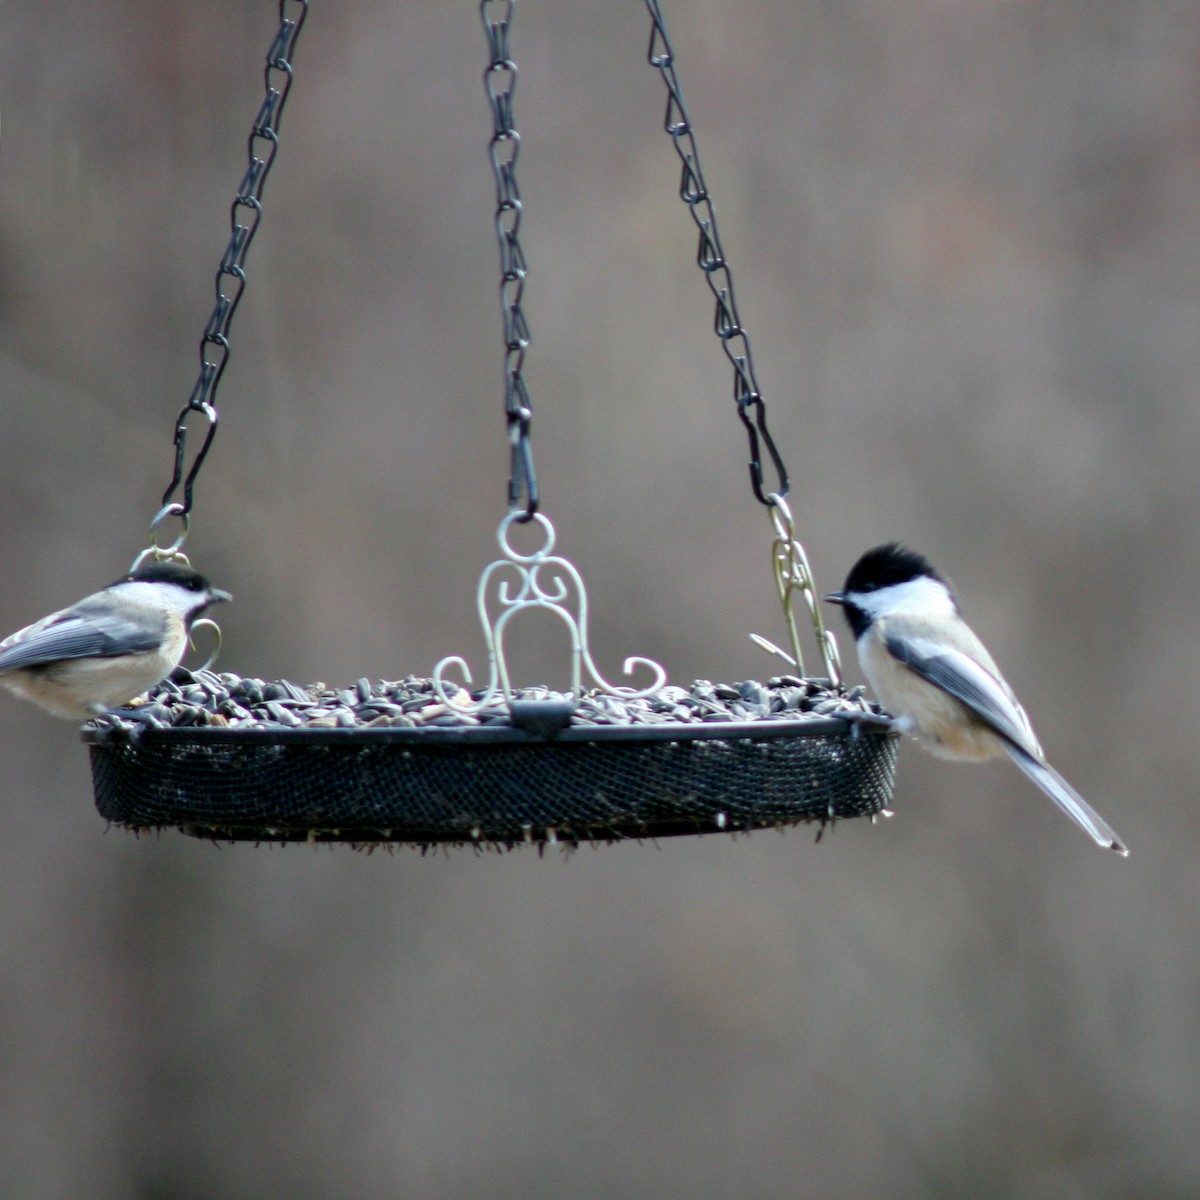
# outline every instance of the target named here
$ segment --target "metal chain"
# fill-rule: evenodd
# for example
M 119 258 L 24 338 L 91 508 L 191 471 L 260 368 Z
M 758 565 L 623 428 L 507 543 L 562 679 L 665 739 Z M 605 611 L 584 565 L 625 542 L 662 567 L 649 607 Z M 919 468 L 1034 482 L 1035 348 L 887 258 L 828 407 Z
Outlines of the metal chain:
M 660 72 L 668 93 L 664 128 L 670 136 L 683 167 L 680 193 L 700 233 L 697 261 L 716 300 L 715 331 L 734 370 L 734 398 L 749 439 L 751 483 L 756 497 L 763 505 L 774 506 L 773 496 L 786 497 L 789 486 L 787 471 L 767 425 L 765 403 L 756 382 L 748 333 L 742 325 L 736 307 L 732 276 L 720 242 L 714 207 L 702 174 L 697 147 L 675 69 L 673 51 L 658 0 L 644 0 L 653 23 L 647 61 Z M 774 488 L 765 489 L 762 450 L 765 446 L 778 481 Z
M 523 374 L 524 359 L 531 337 L 522 302 L 528 266 L 519 239 L 522 205 L 515 172 L 521 141 L 513 122 L 513 98 L 519 70 L 509 52 L 508 38 L 516 0 L 480 0 L 480 14 L 491 57 L 482 79 L 492 112 L 493 132 L 488 148 L 496 185 L 495 229 L 500 253 L 500 295 L 504 342 L 504 401 L 511 455 L 508 501 L 510 512 L 523 508 L 522 523 L 530 520 L 538 510 L 539 498 L 530 438 L 532 405 Z
M 264 71 L 265 94 L 248 138 L 249 163 L 231 206 L 231 235 L 215 276 L 216 303 L 204 329 L 199 348 L 200 372 L 189 399 L 176 420 L 174 435 L 174 475 L 162 498 L 163 507 L 151 524 L 151 541 L 154 546 L 158 529 L 169 516 L 183 521 L 183 530 L 176 542 L 165 551 L 176 552 L 186 536 L 195 482 L 215 436 L 218 420 L 214 399 L 230 355 L 229 329 L 246 284 L 245 260 L 262 217 L 262 190 L 279 148 L 278 130 L 293 78 L 291 56 L 308 11 L 308 0 L 279 0 L 280 25 L 267 52 Z M 206 421 L 203 437 L 187 471 L 188 420 L 197 413 Z M 182 482 L 182 503 L 172 501 Z
M 804 598 L 826 674 L 835 687 L 841 688 L 840 666 L 836 642 L 823 623 L 815 583 L 785 498 L 789 487 L 787 471 L 767 425 L 765 403 L 755 379 L 749 336 L 741 323 L 736 306 L 732 276 L 719 239 L 715 210 L 700 168 L 698 150 L 674 65 L 674 55 L 658 0 L 645 0 L 652 24 L 647 61 L 660 72 L 668 93 L 664 126 L 683 165 L 680 193 L 700 233 L 697 261 L 716 300 L 715 331 L 734 370 L 734 398 L 749 439 L 751 482 L 756 498 L 769 508 L 776 534 L 772 547 L 774 572 L 792 650 L 790 655 L 754 633 L 751 639 L 804 674 L 795 607 L 797 596 Z M 763 447 L 770 460 L 779 483 L 771 490 L 764 489 Z

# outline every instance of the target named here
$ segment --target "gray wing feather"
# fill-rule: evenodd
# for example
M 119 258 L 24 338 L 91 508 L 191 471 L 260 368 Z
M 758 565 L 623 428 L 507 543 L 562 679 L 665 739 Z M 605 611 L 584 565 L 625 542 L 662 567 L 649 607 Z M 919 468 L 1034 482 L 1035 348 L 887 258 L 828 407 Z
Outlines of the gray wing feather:
M 886 635 L 885 647 L 896 659 L 933 684 L 957 699 L 1007 742 L 1019 748 L 1037 761 L 1043 757 L 1026 714 L 1005 682 L 977 662 L 968 654 L 931 639 Z
M 1017 764 L 1062 810 L 1087 832 L 1101 846 L 1115 851 L 1124 856 L 1128 856 L 1128 851 L 1105 821 L 1091 807 L 1053 768 L 1016 746 L 1009 746 L 1009 754 Z
M 43 665 L 57 661 L 90 657 L 104 658 L 155 650 L 160 645 L 164 631 L 161 622 L 157 628 L 114 617 L 100 618 L 73 613 L 36 624 L 12 636 L 0 649 L 0 672 Z
M 887 649 L 897 660 L 960 701 L 1003 739 L 1010 757 L 1054 802 L 1101 846 L 1127 856 L 1128 851 L 1108 825 L 1066 781 L 1046 762 L 1025 713 L 1004 681 L 965 653 L 929 639 L 891 635 L 885 639 Z

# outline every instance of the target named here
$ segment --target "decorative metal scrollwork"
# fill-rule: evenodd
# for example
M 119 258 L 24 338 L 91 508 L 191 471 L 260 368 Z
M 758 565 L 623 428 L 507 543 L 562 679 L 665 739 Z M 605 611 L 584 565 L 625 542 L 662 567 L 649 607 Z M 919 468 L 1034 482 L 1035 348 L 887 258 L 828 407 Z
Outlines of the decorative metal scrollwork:
M 566 625 L 570 634 L 571 673 L 570 696 L 577 700 L 582 691 L 584 672 L 599 690 L 631 698 L 643 697 L 662 688 L 668 676 L 663 666 L 650 659 L 631 655 L 622 665 L 626 676 L 645 665 L 655 674 L 651 685 L 638 689 L 615 686 L 604 679 L 594 664 L 588 642 L 588 602 L 585 584 L 578 570 L 568 559 L 552 554 L 556 536 L 550 520 L 538 512 L 531 519 L 544 531 L 544 544 L 531 554 L 521 554 L 509 543 L 509 531 L 514 523 L 530 524 L 524 510 L 508 514 L 499 525 L 498 538 L 504 558 L 493 561 L 482 573 L 477 594 L 477 606 L 488 650 L 489 668 L 488 684 L 481 698 L 466 706 L 453 699 L 447 688 L 446 671 L 457 666 L 468 685 L 474 680 L 465 660 L 459 655 L 444 657 L 433 670 L 432 681 L 441 700 L 463 712 L 474 713 L 493 704 L 498 693 L 511 704 L 513 694 L 504 649 L 505 628 L 518 612 L 540 608 L 556 614 Z

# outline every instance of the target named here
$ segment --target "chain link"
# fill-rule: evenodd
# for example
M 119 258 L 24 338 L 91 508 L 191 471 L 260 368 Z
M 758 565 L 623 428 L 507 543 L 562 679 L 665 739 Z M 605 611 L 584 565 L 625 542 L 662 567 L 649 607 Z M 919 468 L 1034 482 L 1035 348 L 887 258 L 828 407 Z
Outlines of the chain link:
M 674 65 L 674 55 L 658 0 L 644 0 L 653 23 L 647 61 L 660 72 L 668 94 L 664 126 L 682 163 L 680 194 L 700 232 L 697 261 L 716 300 L 715 331 L 734 370 L 734 398 L 749 439 L 751 483 L 756 497 L 764 505 L 773 506 L 772 495 L 786 497 L 789 486 L 787 471 L 767 425 L 765 403 L 755 378 L 749 335 L 741 323 L 736 306 L 732 276 L 720 242 L 715 211 L 701 170 L 697 146 Z M 775 487 L 766 490 L 761 449 L 765 448 L 778 481 Z
M 231 209 L 231 235 L 215 276 L 216 303 L 204 329 L 199 348 L 200 371 L 189 399 L 177 417 L 174 434 L 174 467 L 172 479 L 162 498 L 163 507 L 151 525 L 151 542 L 155 543 L 159 527 L 168 515 L 180 518 L 184 531 L 169 550 L 176 551 L 186 535 L 195 482 L 214 439 L 218 422 L 214 399 L 230 355 L 229 329 L 246 285 L 245 260 L 262 217 L 262 191 L 279 149 L 279 124 L 293 78 L 291 58 L 309 8 L 308 0 L 279 0 L 280 24 L 267 53 L 264 70 L 265 93 L 248 138 L 249 164 L 238 187 Z M 202 438 L 187 470 L 189 423 L 197 413 L 205 421 Z M 182 503 L 172 501 L 182 482 Z
M 524 508 L 520 521 L 528 522 L 538 510 L 539 498 L 530 437 L 532 406 L 523 372 L 526 351 L 532 337 L 522 305 L 527 266 L 519 235 L 523 208 L 515 171 L 522 139 L 514 126 L 513 99 L 519 71 L 509 52 L 508 38 L 516 0 L 480 0 L 480 14 L 491 58 L 482 78 L 493 117 L 493 132 L 488 148 L 496 186 L 496 209 L 494 221 L 500 256 L 500 297 L 504 342 L 504 402 L 511 455 L 508 501 L 510 511 Z

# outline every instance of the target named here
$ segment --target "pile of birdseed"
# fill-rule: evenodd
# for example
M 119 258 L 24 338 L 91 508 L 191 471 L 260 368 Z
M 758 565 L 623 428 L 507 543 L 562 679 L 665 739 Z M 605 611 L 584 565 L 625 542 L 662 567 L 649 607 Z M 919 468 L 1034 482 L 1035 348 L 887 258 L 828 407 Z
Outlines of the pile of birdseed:
M 448 704 L 439 697 L 430 679 L 410 675 L 401 681 L 358 680 L 353 687 L 337 689 L 320 682 L 305 686 L 224 672 L 179 670 L 151 692 L 147 702 L 138 707 L 139 722 L 152 727 L 297 728 L 311 729 L 512 726 L 507 700 L 498 694 L 479 712 L 469 711 L 486 693 L 459 689 Z M 696 681 L 688 688 L 669 685 L 643 698 L 592 691 L 580 696 L 571 717 L 571 725 L 645 725 L 819 718 L 878 712 L 878 707 L 863 699 L 859 688 L 845 694 L 830 687 L 828 680 L 782 675 L 763 683 L 752 681 L 730 684 Z M 517 701 L 569 701 L 569 696 L 540 686 L 516 690 Z

